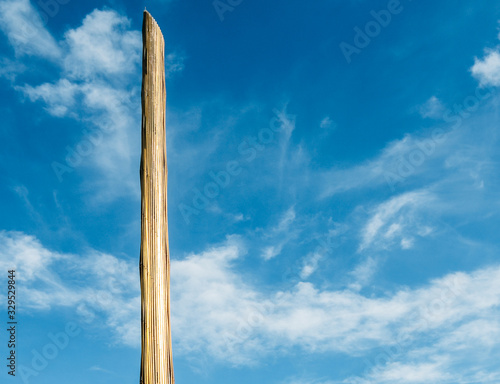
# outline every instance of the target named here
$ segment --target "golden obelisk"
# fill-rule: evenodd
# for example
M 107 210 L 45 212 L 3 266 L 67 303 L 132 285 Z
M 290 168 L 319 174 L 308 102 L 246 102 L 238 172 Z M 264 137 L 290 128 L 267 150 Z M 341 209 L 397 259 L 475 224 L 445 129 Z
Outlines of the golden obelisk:
M 141 361 L 140 384 L 174 384 L 170 315 L 170 293 L 169 289 L 170 275 L 167 212 L 167 171 L 165 121 L 166 95 L 165 86 L 164 51 L 164 39 L 158 24 L 148 12 L 144 10 L 143 27 L 142 118 L 142 149 L 140 170 L 141 190 L 141 238 L 140 261 L 141 303 Z

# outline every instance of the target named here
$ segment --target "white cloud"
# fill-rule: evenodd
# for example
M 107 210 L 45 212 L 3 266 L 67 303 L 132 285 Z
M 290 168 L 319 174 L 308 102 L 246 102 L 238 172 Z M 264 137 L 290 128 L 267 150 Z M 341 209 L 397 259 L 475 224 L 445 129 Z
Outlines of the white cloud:
M 471 69 L 473 76 L 479 80 L 481 86 L 500 86 L 500 52 L 497 50 L 486 50 L 486 56 L 482 59 L 476 58 L 473 66 Z
M 302 269 L 300 273 L 300 278 L 304 280 L 308 278 L 317 270 L 319 262 L 323 256 L 322 254 L 318 253 L 314 253 L 309 255 L 304 259 Z
M 64 67 L 66 72 L 70 77 L 80 79 L 90 79 L 104 75 L 120 76 L 135 73 L 140 62 L 142 42 L 140 32 L 129 29 L 130 25 L 129 20 L 113 11 L 95 10 L 85 17 L 80 27 L 68 31 L 65 35 L 65 42 L 69 49 L 64 60 Z
M 277 244 L 279 245 L 268 246 L 263 249 L 262 254 L 262 258 L 267 261 L 279 255 L 281 252 L 284 244 Z
M 16 62 L 7 58 L 2 58 L 0 61 L 0 76 L 5 78 L 12 82 L 16 80 L 17 75 L 24 72 L 27 68 L 26 65 Z
M 408 249 L 412 248 L 414 243 L 414 239 L 412 238 L 404 238 L 402 239 L 401 240 L 401 248 L 404 249 Z
M 317 288 L 311 283 L 299 283 L 292 290 L 267 294 L 243 281 L 234 271 L 232 266 L 245 252 L 244 247 L 234 238 L 225 243 L 172 264 L 173 287 L 172 294 L 175 299 L 173 305 L 175 337 L 184 353 L 210 354 L 219 359 L 239 364 L 248 364 L 278 349 L 299 346 L 309 352 L 334 351 L 357 355 L 379 346 L 390 345 L 403 336 L 416 346 L 420 346 L 419 335 L 439 332 L 438 340 L 444 339 L 456 329 L 488 314 L 496 314 L 500 297 L 499 268 L 492 267 L 469 274 L 459 273 L 446 276 L 418 289 L 410 290 L 405 288 L 384 297 L 370 298 L 351 291 L 331 291 Z M 489 295 L 478 298 L 484 290 Z
M 383 370 L 369 376 L 370 382 L 379 383 L 395 384 L 404 383 L 438 383 L 451 378 L 451 374 L 444 372 L 442 362 L 412 364 L 404 364 L 397 362 L 390 364 Z
M 333 129 L 337 126 L 336 125 L 332 119 L 328 116 L 324 117 L 320 123 L 320 128 L 323 129 Z
M 500 323 L 497 318 L 489 320 L 481 319 L 482 315 L 478 314 L 479 319 L 468 321 L 461 325 L 434 334 L 432 343 L 426 344 L 415 339 L 414 343 L 408 347 L 397 344 L 387 348 L 369 363 L 378 363 L 370 366 L 368 371 L 361 375 L 344 380 L 343 383 L 362 384 L 406 384 L 412 383 L 425 384 L 429 382 L 438 383 L 458 383 L 462 384 L 473 383 L 496 384 L 500 377 L 500 371 L 496 362 L 500 356 L 500 351 L 496 342 L 498 339 Z M 426 333 L 420 336 L 425 337 Z M 486 316 L 491 316 L 490 312 Z
M 337 168 L 322 172 L 318 176 L 320 188 L 319 193 L 320 197 L 325 198 L 347 191 L 360 188 L 371 188 L 383 186 L 390 188 L 411 177 L 416 177 L 425 173 L 433 163 L 449 150 L 453 137 L 453 132 L 446 132 L 438 144 L 432 140 L 431 135 L 423 138 L 408 134 L 401 139 L 388 143 L 379 155 L 360 164 L 345 169 Z M 410 165 L 410 155 L 418 152 L 418 160 L 423 162 L 417 166 Z
M 73 308 L 80 316 L 80 321 L 90 326 L 102 322 L 114 332 L 114 337 L 121 343 L 131 346 L 138 346 L 140 331 L 139 322 L 140 310 L 139 281 L 136 263 L 131 263 L 106 254 L 91 250 L 84 256 L 58 253 L 47 249 L 35 238 L 20 232 L 9 232 L 1 231 L 0 236 L 2 247 L 0 251 L 0 268 L 4 270 L 15 269 L 20 283 L 23 287 L 21 291 L 23 307 L 28 310 L 51 310 L 61 307 Z
M 247 252 L 237 237 L 230 237 L 224 244 L 209 249 L 197 255 L 192 253 L 182 260 L 171 261 L 172 283 L 172 322 L 174 342 L 176 341 L 177 351 L 186 354 L 205 351 L 222 360 L 227 359 L 229 351 L 226 338 L 228 331 L 235 331 L 240 319 L 245 317 L 251 311 L 253 306 L 262 302 L 260 295 L 249 286 L 244 283 L 238 275 L 232 272 L 230 264 Z M 238 354 L 229 359 L 239 363 L 250 362 L 249 358 L 243 354 Z
M 317 181 L 319 198 L 326 198 L 357 189 L 368 189 L 392 192 L 403 190 L 408 186 L 418 185 L 429 185 L 440 182 L 445 183 L 453 181 L 457 182 L 457 174 L 462 176 L 461 185 L 456 185 L 450 189 L 460 189 L 473 178 L 478 188 L 486 184 L 482 176 L 485 165 L 492 161 L 493 147 L 497 142 L 494 135 L 497 118 L 494 107 L 498 100 L 490 96 L 482 96 L 474 93 L 464 99 L 464 103 L 474 101 L 474 107 L 465 107 L 459 112 L 447 110 L 443 117 L 444 122 L 437 122 L 435 126 L 424 131 L 408 134 L 401 138 L 388 143 L 377 155 L 364 161 L 345 168 L 335 167 L 329 170 L 319 172 L 313 179 Z
M 489 48 L 485 49 L 485 56 L 482 58 L 475 58 L 474 63 L 470 70 L 473 76 L 480 82 L 480 86 L 484 87 L 487 86 L 500 86 L 500 45 L 493 49 Z M 500 33 L 498 37 L 500 40 Z
M 295 129 L 295 116 L 287 114 L 286 105 L 279 111 L 274 109 L 273 111 L 282 123 L 281 133 L 280 140 L 280 151 L 278 167 L 279 173 L 280 189 L 282 188 L 283 184 L 285 168 L 290 165 L 290 163 L 294 164 L 288 157 L 289 150 L 291 138 L 293 133 Z M 293 157 L 300 157 L 295 153 Z M 297 159 L 291 159 L 295 161 Z
M 54 261 L 59 260 L 66 257 L 55 252 L 51 252 L 45 249 L 37 239 L 32 236 L 26 235 L 21 232 L 10 232 L 0 231 L 0 243 L 3 245 L 0 249 L 0 265 L 3 270 L 17 269 L 18 275 L 21 282 L 39 280 L 47 282 L 51 280 L 51 274 L 47 268 Z
M 401 238 L 401 245 L 403 249 L 407 249 L 412 246 L 412 241 L 407 237 L 415 233 L 427 233 L 421 229 L 425 226 L 420 224 L 416 216 L 416 212 L 428 209 L 427 205 L 432 200 L 432 196 L 426 191 L 414 191 L 390 198 L 389 200 L 377 206 L 374 210 L 373 214 L 365 226 L 362 231 L 362 241 L 359 250 L 362 251 L 372 246 L 381 247 L 383 248 L 389 246 L 395 238 Z
M 292 229 L 295 223 L 296 215 L 294 205 L 284 212 L 276 225 L 266 230 L 263 237 L 263 241 L 273 244 L 264 247 L 261 252 L 262 258 L 267 261 L 279 255 L 286 244 L 297 236 L 298 230 Z
M 89 370 L 94 371 L 96 371 L 111 374 L 116 374 L 113 372 L 96 365 L 89 367 Z
M 58 44 L 42 23 L 36 23 L 36 37 L 25 40 L 10 40 L 17 52 L 35 54 L 43 58 L 52 58 L 55 54 L 58 59 L 55 65 L 61 65 L 62 77 L 53 82 L 35 85 L 29 84 L 14 86 L 32 101 L 42 101 L 48 113 L 57 117 L 68 117 L 76 119 L 82 126 L 83 135 L 67 145 L 73 152 L 85 146 L 84 154 L 71 164 L 64 158 L 52 160 L 71 167 L 82 167 L 96 172 L 81 187 L 90 194 L 91 203 L 109 202 L 120 196 L 139 197 L 139 184 L 136 176 L 140 158 L 140 146 L 136 146 L 140 138 L 140 88 L 136 80 L 140 78 L 141 50 L 142 44 L 140 31 L 130 29 L 130 20 L 112 10 L 96 10 L 84 17 L 81 25 L 66 32 L 62 41 Z M 17 23 L 23 25 L 28 16 L 36 19 L 37 13 L 27 0 L 17 2 L 3 1 L 0 5 L 7 13 L 0 18 L 0 24 L 9 33 L 15 33 Z M 183 55 L 169 52 L 166 56 L 166 74 L 169 78 L 184 69 Z M 3 75 L 15 79 L 15 73 L 10 70 Z M 19 58 L 19 69 L 23 63 Z M 93 141 L 88 137 L 99 138 Z
M 453 273 L 413 289 L 403 287 L 380 297 L 367 297 L 353 291 L 320 289 L 309 283 L 300 283 L 288 291 L 266 292 L 245 281 L 234 269 L 234 264 L 247 252 L 241 240 L 233 235 L 223 243 L 196 254 L 191 254 L 181 260 L 172 260 L 172 305 L 174 349 L 178 355 L 209 356 L 218 361 L 236 364 L 253 364 L 271 354 L 297 346 L 309 353 L 335 352 L 357 357 L 381 347 L 404 343 L 404 348 L 393 354 L 387 363 L 373 369 L 356 382 L 393 383 L 415 383 L 444 380 L 449 369 L 466 355 L 473 356 L 483 349 L 496 348 L 495 340 L 500 331 L 500 267 L 494 266 L 469 273 Z M 61 306 L 73 308 L 89 323 L 99 319 L 125 345 L 138 346 L 140 302 L 137 264 L 91 250 L 86 256 L 62 255 L 47 250 L 34 238 L 17 232 L 0 232 L 4 246 L 0 254 L 0 267 L 6 270 L 15 267 L 23 278 L 25 308 L 32 310 L 54 310 Z M 453 370 L 454 374 L 465 376 L 475 374 L 469 364 Z M 424 342 L 432 337 L 430 346 Z M 62 275 L 67 283 L 61 282 Z
M 50 33 L 46 30 L 43 20 L 31 4 L 29 0 L 2 0 L 0 3 L 0 27 L 7 36 L 10 43 L 13 47 L 17 56 L 27 55 L 36 56 L 53 60 L 57 59 L 61 56 L 61 52 L 60 48 Z
M 292 206 L 284 213 L 277 227 L 274 228 L 270 231 L 274 233 L 279 233 L 288 232 L 290 227 L 293 223 L 296 217 L 295 208 Z
M 46 104 L 46 109 L 50 114 L 60 117 L 66 116 L 74 118 L 83 123 L 92 134 L 87 133 L 78 141 L 67 145 L 75 151 L 83 142 L 89 149 L 72 166 L 89 168 L 97 171 L 93 178 L 87 181 L 83 188 L 92 193 L 93 202 L 106 202 L 120 196 L 127 195 L 137 198 L 139 194 L 135 171 L 138 166 L 140 149 L 136 144 L 140 137 L 140 88 L 133 85 L 139 71 L 141 43 L 140 32 L 129 29 L 130 23 L 128 19 L 111 10 L 103 11 L 95 10 L 85 17 L 81 26 L 67 31 L 61 52 L 63 69 L 63 77 L 54 83 L 47 83 L 36 86 L 26 85 L 17 87 L 32 101 L 41 100 Z M 64 164 L 66 159 L 52 159 Z M 99 139 L 87 140 L 87 136 Z
M 31 101 L 42 100 L 47 104 L 46 110 L 51 114 L 60 117 L 67 116 L 77 119 L 87 125 L 84 136 L 78 141 L 69 146 L 75 152 L 80 144 L 85 142 L 90 149 L 85 152 L 85 156 L 78 157 L 80 161 L 68 164 L 75 167 L 86 167 L 97 171 L 93 178 L 87 181 L 86 190 L 93 191 L 92 196 L 94 202 L 106 202 L 120 196 L 126 195 L 135 197 L 139 196 L 138 185 L 134 170 L 138 167 L 140 146 L 135 145 L 140 138 L 140 128 L 139 110 L 139 89 L 126 90 L 120 86 L 115 87 L 109 84 L 97 80 L 89 82 L 79 83 L 72 82 L 67 79 L 63 79 L 54 84 L 46 83 L 35 87 L 29 86 L 19 87 Z M 65 158 L 52 160 L 64 163 Z
M 182 55 L 178 53 L 170 53 L 165 56 L 165 75 L 168 79 L 169 78 L 173 77 L 175 74 L 184 70 L 184 63 L 185 57 Z
M 356 267 L 350 274 L 354 281 L 349 284 L 349 288 L 355 291 L 359 291 L 371 281 L 373 276 L 375 273 L 378 266 L 378 262 L 372 257 L 368 257 L 367 259 L 362 262 L 358 265 Z
M 288 378 L 281 383 L 286 384 L 337 384 L 336 382 L 328 380 L 308 378 L 298 378 L 292 377 L 294 378 Z
M 435 96 L 433 96 L 423 104 L 420 108 L 420 114 L 425 118 L 442 119 L 445 112 L 445 108 L 441 101 Z
M 65 79 L 61 79 L 58 83 L 54 84 L 46 83 L 36 87 L 28 85 L 18 88 L 21 90 L 28 96 L 31 101 L 43 100 L 47 105 L 46 110 L 53 116 L 63 117 L 71 112 L 71 108 L 75 105 L 75 96 L 78 90 L 78 85 L 72 83 Z

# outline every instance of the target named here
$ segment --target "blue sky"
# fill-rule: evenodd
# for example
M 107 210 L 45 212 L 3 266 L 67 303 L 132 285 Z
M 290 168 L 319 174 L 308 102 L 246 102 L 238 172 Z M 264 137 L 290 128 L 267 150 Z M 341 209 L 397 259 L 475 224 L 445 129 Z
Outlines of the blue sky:
M 18 277 L 18 373 L 14 379 L 1 372 L 12 383 L 138 383 L 140 356 L 140 299 L 138 264 L 140 237 L 140 196 L 139 173 L 140 139 L 141 35 L 142 11 L 146 5 L 162 29 L 166 42 L 169 229 L 171 255 L 174 368 L 177 382 L 311 384 L 500 383 L 500 328 L 499 191 L 500 3 L 491 0 L 298 1 L 150 1 L 0 0 L 1 57 L 0 194 L 0 271 L 16 268 Z

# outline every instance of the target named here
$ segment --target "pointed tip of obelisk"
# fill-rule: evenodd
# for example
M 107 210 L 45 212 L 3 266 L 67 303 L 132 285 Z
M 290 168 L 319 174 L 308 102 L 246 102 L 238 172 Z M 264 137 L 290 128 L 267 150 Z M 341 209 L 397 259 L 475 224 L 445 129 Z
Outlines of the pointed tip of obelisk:
M 143 13 L 145 19 L 147 18 L 151 20 L 153 24 L 159 28 L 158 24 L 154 17 L 151 15 L 149 11 L 147 11 L 146 6 Z
M 145 5 L 144 12 L 143 10 L 144 17 L 146 17 L 150 18 L 156 22 L 152 15 L 150 13 L 147 9 Z
M 163 34 L 161 31 L 161 29 L 158 24 L 154 17 L 145 9 L 143 13 L 143 34 L 145 34 L 147 29 L 151 31 L 155 30 L 156 31 L 160 38 L 163 45 L 163 38 L 164 40 Z

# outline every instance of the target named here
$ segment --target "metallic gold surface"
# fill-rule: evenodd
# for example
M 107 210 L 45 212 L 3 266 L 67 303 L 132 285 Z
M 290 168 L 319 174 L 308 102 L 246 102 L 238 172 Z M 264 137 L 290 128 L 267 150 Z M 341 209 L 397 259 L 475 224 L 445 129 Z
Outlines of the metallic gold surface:
M 141 189 L 141 239 L 140 262 L 141 300 L 141 365 L 140 384 L 174 384 L 170 319 L 170 275 L 167 212 L 167 174 L 165 120 L 166 94 L 165 88 L 164 47 L 163 36 L 156 22 L 148 12 L 144 10 L 143 29 L 143 66 L 142 89 L 142 150 L 140 171 Z

